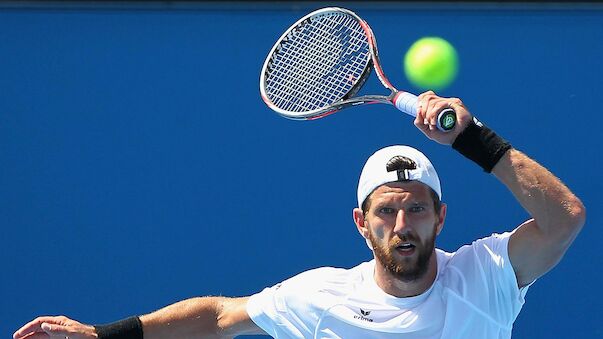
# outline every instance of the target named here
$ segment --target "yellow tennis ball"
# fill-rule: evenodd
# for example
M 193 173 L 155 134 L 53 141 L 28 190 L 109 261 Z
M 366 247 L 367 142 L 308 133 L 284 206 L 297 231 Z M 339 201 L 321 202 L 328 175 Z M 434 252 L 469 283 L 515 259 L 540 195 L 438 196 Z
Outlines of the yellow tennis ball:
M 458 57 L 455 48 L 447 41 L 439 37 L 424 37 L 413 43 L 407 52 L 404 58 L 404 71 L 409 81 L 414 85 L 423 89 L 442 90 L 452 83 L 456 77 L 458 70 Z

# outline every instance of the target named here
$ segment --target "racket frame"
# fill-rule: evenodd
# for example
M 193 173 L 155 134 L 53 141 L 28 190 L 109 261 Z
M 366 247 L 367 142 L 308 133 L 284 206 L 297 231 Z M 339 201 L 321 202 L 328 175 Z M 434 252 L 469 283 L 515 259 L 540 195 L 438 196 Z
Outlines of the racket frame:
M 417 98 L 414 94 L 397 90 L 387 78 L 382 68 L 379 58 L 376 39 L 369 24 L 352 11 L 338 7 L 327 7 L 311 12 L 300 19 L 288 28 L 276 42 L 270 51 L 263 65 L 260 77 L 260 90 L 263 101 L 273 110 L 284 117 L 295 120 L 314 120 L 327 116 L 345 108 L 359 105 L 381 103 L 393 105 L 399 110 L 416 118 Z M 350 89 L 341 99 L 331 104 L 312 110 L 301 112 L 291 112 L 280 108 L 269 99 L 265 87 L 268 68 L 277 50 L 293 30 L 301 26 L 307 21 L 332 12 L 344 13 L 357 21 L 365 33 L 368 43 L 370 57 L 364 70 Z M 385 88 L 390 90 L 390 95 L 363 95 L 355 97 L 371 74 L 373 67 L 380 82 Z M 437 124 L 438 129 L 445 131 L 451 130 L 454 126 L 456 121 L 456 113 L 451 109 L 445 109 L 438 115 Z
M 398 91 L 392 85 L 384 74 L 379 62 L 375 40 L 371 29 L 365 21 L 353 12 L 344 8 L 334 7 L 327 7 L 312 12 L 306 15 L 297 21 L 284 32 L 271 49 L 263 65 L 260 77 L 260 91 L 262 99 L 270 108 L 284 117 L 295 120 L 314 120 L 327 116 L 347 107 L 365 104 L 383 103 L 388 104 L 393 104 L 392 100 Z M 265 87 L 268 68 L 277 50 L 290 34 L 294 30 L 309 20 L 333 12 L 344 13 L 354 18 L 360 25 L 364 31 L 368 41 L 369 49 L 369 59 L 364 70 L 348 92 L 339 100 L 329 105 L 308 111 L 300 112 L 291 112 L 280 108 L 270 100 L 266 91 Z M 382 84 L 392 92 L 389 96 L 381 95 L 365 95 L 354 97 L 363 86 L 366 81 L 370 76 L 373 68 Z

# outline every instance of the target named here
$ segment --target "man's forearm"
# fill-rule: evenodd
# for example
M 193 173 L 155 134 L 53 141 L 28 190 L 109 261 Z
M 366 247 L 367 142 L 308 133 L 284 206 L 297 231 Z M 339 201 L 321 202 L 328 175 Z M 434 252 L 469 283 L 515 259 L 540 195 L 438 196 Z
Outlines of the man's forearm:
M 561 181 L 545 168 L 519 151 L 510 148 L 495 166 L 492 172 L 499 180 L 507 186 L 526 211 L 535 219 L 537 227 L 547 235 L 567 239 L 569 245 L 583 225 L 585 217 L 585 210 L 582 203 Z
M 178 302 L 146 315 L 140 317 L 143 325 L 144 339 L 174 338 L 221 338 L 228 335 L 224 331 L 224 326 L 220 322 L 220 316 L 224 307 L 227 298 L 221 297 L 202 297 L 197 298 L 193 298 Z

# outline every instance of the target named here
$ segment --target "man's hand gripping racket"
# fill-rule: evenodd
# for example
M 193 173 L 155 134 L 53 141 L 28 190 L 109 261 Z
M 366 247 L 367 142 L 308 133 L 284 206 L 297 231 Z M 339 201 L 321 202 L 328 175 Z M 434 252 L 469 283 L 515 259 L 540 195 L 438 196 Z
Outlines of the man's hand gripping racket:
M 417 96 L 407 92 L 397 90 L 388 80 L 384 74 L 380 64 L 375 38 L 369 25 L 352 11 L 335 7 L 330 7 L 315 11 L 301 18 L 281 36 L 271 50 L 263 66 L 260 78 L 260 89 L 262 98 L 270 108 L 285 117 L 298 120 L 312 120 L 326 116 L 344 108 L 364 104 L 381 103 L 390 104 L 413 117 L 417 117 Z M 392 92 L 389 96 L 379 95 L 369 95 L 355 96 L 370 75 L 373 67 L 381 83 Z M 455 110 L 445 107 L 438 115 L 436 124 L 438 129 L 445 132 L 453 129 L 457 122 Z

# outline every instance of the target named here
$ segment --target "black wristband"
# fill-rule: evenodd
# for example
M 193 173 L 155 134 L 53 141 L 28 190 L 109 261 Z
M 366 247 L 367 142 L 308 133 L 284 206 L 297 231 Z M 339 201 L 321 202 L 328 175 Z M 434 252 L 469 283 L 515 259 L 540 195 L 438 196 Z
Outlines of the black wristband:
M 499 136 L 493 131 L 473 117 L 471 122 L 457 137 L 452 145 L 452 147 L 464 156 L 473 161 L 483 168 L 485 172 L 490 173 L 503 155 L 512 147 L 509 142 Z
M 143 339 L 143 331 L 142 324 L 140 320 L 137 316 L 133 316 L 119 321 L 104 325 L 94 325 L 96 331 L 99 339 Z

